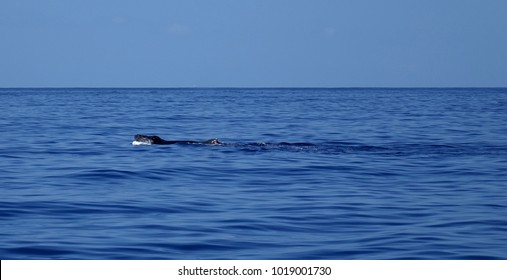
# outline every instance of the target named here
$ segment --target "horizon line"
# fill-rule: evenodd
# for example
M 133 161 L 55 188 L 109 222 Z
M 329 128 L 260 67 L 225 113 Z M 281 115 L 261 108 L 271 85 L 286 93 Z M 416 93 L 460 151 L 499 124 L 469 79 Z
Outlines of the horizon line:
M 108 86 L 103 87 L 99 86 L 43 86 L 39 87 L 35 86 L 31 87 L 0 87 L 0 89 L 475 89 L 487 88 L 490 89 L 502 89 L 507 88 L 507 86 L 342 86 L 344 87 L 336 86 L 329 87 L 325 86 L 309 86 L 305 87 L 297 86 L 253 86 L 249 87 L 237 86 L 187 86 L 161 87 L 148 87 Z

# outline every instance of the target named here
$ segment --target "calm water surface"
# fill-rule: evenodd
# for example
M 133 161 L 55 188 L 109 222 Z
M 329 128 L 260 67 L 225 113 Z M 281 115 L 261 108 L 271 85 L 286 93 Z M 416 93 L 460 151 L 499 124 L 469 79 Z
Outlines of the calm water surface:
M 0 126 L 2 133 L 0 144 L 0 259 L 507 259 L 507 89 L 0 89 Z M 204 140 L 217 137 L 225 144 L 216 146 L 202 145 L 132 146 L 133 134 L 158 135 L 166 139 Z

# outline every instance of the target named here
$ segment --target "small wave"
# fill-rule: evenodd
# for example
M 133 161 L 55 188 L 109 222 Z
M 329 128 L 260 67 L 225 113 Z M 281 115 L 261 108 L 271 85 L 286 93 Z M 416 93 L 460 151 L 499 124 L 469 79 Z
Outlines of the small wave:
M 132 144 L 132 145 L 136 146 L 141 145 L 151 145 L 151 143 L 137 141 L 133 141 Z
M 91 169 L 83 170 L 76 173 L 70 174 L 68 175 L 75 179 L 77 178 L 89 180 L 88 179 L 106 180 L 104 179 L 123 179 L 136 178 L 138 175 L 138 173 L 134 171 L 124 170 L 110 169 L 106 169 L 100 168 L 98 169 Z

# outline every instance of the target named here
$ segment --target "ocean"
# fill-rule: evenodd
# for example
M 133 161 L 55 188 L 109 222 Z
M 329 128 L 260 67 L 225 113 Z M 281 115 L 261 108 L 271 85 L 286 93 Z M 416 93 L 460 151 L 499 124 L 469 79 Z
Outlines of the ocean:
M 388 259 L 507 259 L 507 88 L 386 88 L 302 89 L 185 88 L 181 89 L 143 88 L 73 88 L 9 89 L 0 89 L 0 189 L 0 259 Z M 223 144 L 132 145 L 135 134 L 156 135 L 168 140 L 204 140 L 218 138 Z

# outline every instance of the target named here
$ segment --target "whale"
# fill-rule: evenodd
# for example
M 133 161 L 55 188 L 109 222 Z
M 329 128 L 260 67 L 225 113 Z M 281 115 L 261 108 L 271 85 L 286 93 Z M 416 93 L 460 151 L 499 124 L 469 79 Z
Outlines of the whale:
M 197 144 L 214 145 L 218 145 L 223 144 L 216 138 L 211 139 L 204 141 L 182 140 L 166 140 L 156 135 L 150 135 L 152 136 L 146 135 L 138 134 L 134 136 L 133 146 L 134 145 L 162 145 L 185 144 Z

